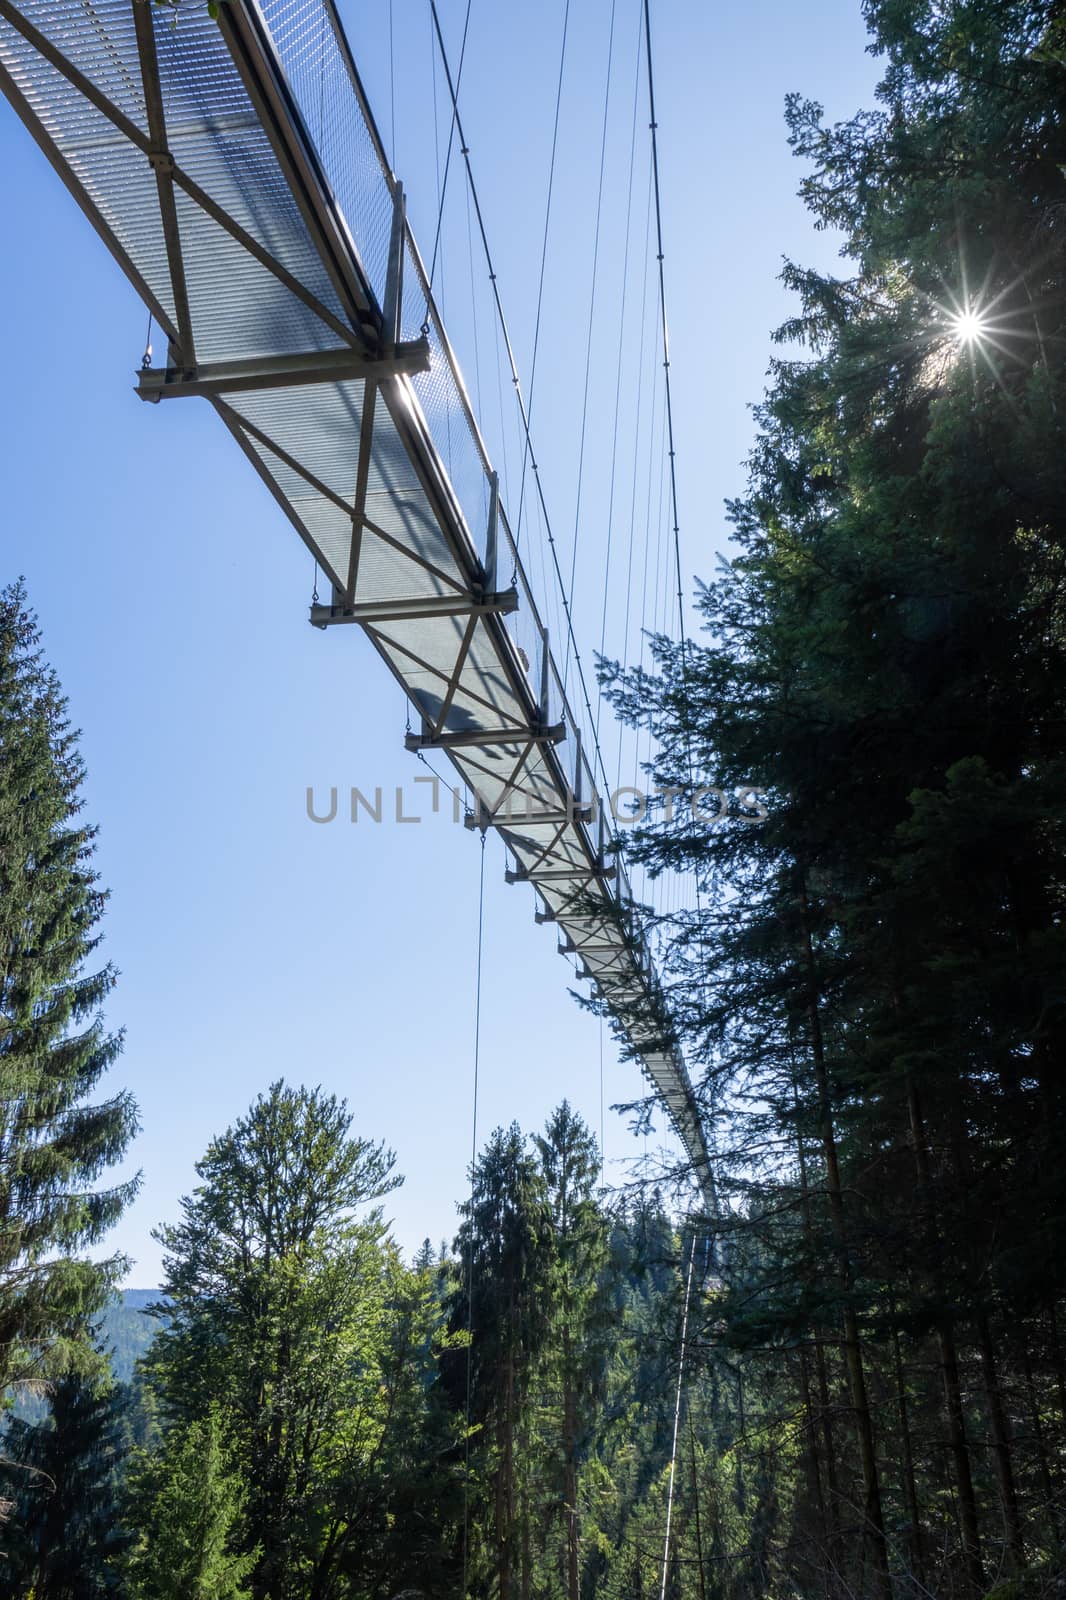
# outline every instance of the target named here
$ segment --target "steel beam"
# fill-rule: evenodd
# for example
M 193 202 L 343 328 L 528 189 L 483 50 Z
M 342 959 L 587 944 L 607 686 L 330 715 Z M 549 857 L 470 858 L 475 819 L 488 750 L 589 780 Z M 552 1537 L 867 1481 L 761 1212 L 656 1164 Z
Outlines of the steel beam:
M 539 925 L 557 923 L 562 925 L 586 923 L 593 924 L 601 923 L 616 926 L 617 918 L 605 902 L 604 909 L 591 912 L 572 911 L 565 906 L 558 911 L 547 909 L 534 912 L 535 922 Z
M 610 952 L 620 959 L 628 958 L 632 947 L 625 937 L 624 932 L 617 924 L 612 922 L 610 926 L 619 932 L 619 940 L 611 945 L 595 945 L 587 947 L 593 954 L 605 955 Z M 565 936 L 557 945 L 561 954 L 582 956 L 586 947 L 575 943 Z M 565 930 L 566 926 L 580 920 L 564 915 L 560 920 L 560 926 Z M 594 919 L 584 919 L 591 924 Z
M 0 61 L 0 91 L 13 107 L 86 218 L 102 240 L 121 270 L 150 310 L 157 324 L 172 342 L 177 339 L 177 330 L 168 311 L 163 307 L 152 286 L 142 274 L 71 168 L 65 156 L 4 64 Z M 9 21 L 10 7 L 0 0 L 0 20 Z
M 383 621 L 410 621 L 422 619 L 487 614 L 508 614 L 518 609 L 518 591 L 513 587 L 498 593 L 445 595 L 428 597 L 351 603 L 342 599 L 330 605 L 311 605 L 310 620 L 313 626 L 323 629 L 331 625 L 353 623 L 375 623 Z
M 367 349 L 367 340 L 364 331 L 355 332 L 345 324 L 292 274 L 254 236 L 249 233 L 175 162 L 172 172 L 173 183 L 178 187 L 256 260 L 346 343 L 360 349 Z M 172 129 L 176 135 L 181 129 Z
M 212 397 L 231 393 L 355 380 L 380 381 L 385 378 L 429 370 L 429 347 L 426 338 L 397 345 L 393 354 L 374 358 L 346 348 L 206 364 L 184 368 L 145 369 L 137 373 L 137 395 L 143 400 L 153 402 L 166 398 L 190 396 Z
M 354 603 L 357 586 L 370 469 L 374 443 L 374 422 L 378 391 L 377 382 L 367 381 L 364 385 L 361 413 L 355 491 L 352 509 L 352 538 L 350 547 L 345 596 L 347 603 Z
M 363 348 L 367 343 L 365 330 L 352 331 L 228 213 L 175 161 L 171 150 L 161 150 L 43 35 L 6 0 L 0 0 L 0 17 L 18 31 L 41 55 L 117 129 L 116 147 L 128 141 L 154 165 L 161 164 L 176 185 L 343 340 Z M 155 315 L 156 320 L 173 342 L 178 336 L 155 296 L 87 198 L 13 79 L 0 67 L 0 88 L 16 107 L 59 174 Z M 207 129 L 260 126 L 258 117 L 253 115 L 176 124 L 169 130 L 174 138 Z
M 383 631 L 389 624 L 367 624 L 367 631 L 386 655 L 395 651 L 447 686 L 451 683 L 451 675 L 397 639 L 391 637 Z M 488 698 L 467 687 L 463 696 L 493 717 L 498 716 L 498 707 Z M 520 742 L 525 735 L 523 727 L 516 727 L 510 742 Z M 417 697 L 411 693 L 410 698 L 417 704 Z
M 253 107 L 259 116 L 277 160 L 341 304 L 369 343 L 380 341 L 380 316 L 363 262 L 321 171 L 320 164 L 296 103 L 269 40 L 269 33 L 256 7 L 230 3 L 220 6 L 219 27 Z
M 469 746 L 493 746 L 523 744 L 556 745 L 566 738 L 565 723 L 545 727 L 502 729 L 474 729 L 436 734 L 406 734 L 405 748 L 412 752 L 428 749 L 448 749 Z
M 461 683 L 462 675 L 477 628 L 478 619 L 475 613 L 467 622 L 447 689 L 436 718 L 432 731 L 432 736 L 437 737 L 444 731 L 448 716 Z
M 382 343 L 385 350 L 392 351 L 400 341 L 403 292 L 404 243 L 406 228 L 405 198 L 402 185 L 397 179 L 393 192 L 393 215 L 383 307 Z
M 575 807 L 571 809 L 508 811 L 506 807 L 493 810 L 483 808 L 479 815 L 487 817 L 488 823 L 502 831 L 515 830 L 523 827 L 538 826 L 564 826 L 576 821 L 587 823 L 590 819 L 588 808 Z M 475 813 L 469 813 L 466 820 L 466 826 L 471 828 L 481 826 L 480 821 L 475 820 Z
M 484 564 L 486 588 L 495 588 L 497 580 L 498 527 L 499 517 L 499 474 L 494 470 L 489 475 L 490 493 L 489 513 L 486 535 L 486 551 Z
M 613 870 L 606 870 L 600 866 L 560 869 L 505 869 L 505 881 L 510 884 L 521 882 L 531 882 L 535 885 L 543 882 L 591 880 L 609 881 L 613 875 Z

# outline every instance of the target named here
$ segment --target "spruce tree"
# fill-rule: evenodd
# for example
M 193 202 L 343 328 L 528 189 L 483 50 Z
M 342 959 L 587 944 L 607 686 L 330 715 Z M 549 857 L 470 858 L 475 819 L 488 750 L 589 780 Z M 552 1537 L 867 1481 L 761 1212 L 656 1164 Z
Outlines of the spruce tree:
M 101 1387 L 75 1375 L 56 1382 L 47 1419 L 35 1425 L 17 1417 L 10 1420 L 4 1443 L 4 1489 L 12 1504 L 0 1567 L 0 1598 L 14 1600 L 32 1593 L 34 1600 L 103 1600 L 120 1586 L 120 1559 L 128 1543 L 120 1513 L 120 1478 L 125 1456 L 124 1437 L 128 1391 L 121 1387 Z
M 245 1501 L 244 1487 L 223 1442 L 229 1427 L 217 1405 L 212 1405 L 203 1419 L 172 1429 L 159 1453 L 143 1458 L 133 1476 L 130 1515 L 139 1535 L 128 1565 L 128 1591 L 133 1600 L 247 1600 L 247 1580 L 257 1561 L 258 1551 L 234 1552 L 233 1543 Z
M 0 1393 L 73 1367 L 98 1365 L 88 1328 L 126 1266 L 122 1257 L 90 1262 L 80 1254 L 98 1245 L 136 1191 L 136 1180 L 101 1189 L 93 1186 L 104 1170 L 123 1156 L 136 1129 L 136 1105 L 124 1091 L 92 1104 L 90 1098 L 122 1047 L 122 1034 L 107 1031 L 101 1008 L 117 977 L 111 965 L 85 970 L 97 946 L 106 898 L 92 865 L 95 829 L 79 820 L 84 769 L 57 677 L 41 654 L 39 631 L 20 582 L 0 591 Z
M 601 1398 L 605 1361 L 605 1285 L 601 1279 L 607 1263 L 607 1220 L 594 1195 L 602 1169 L 596 1140 L 565 1100 L 548 1119 L 544 1134 L 535 1137 L 551 1220 L 552 1250 L 548 1303 L 550 1322 L 547 1354 L 540 1364 L 557 1399 L 558 1422 L 545 1452 L 554 1471 L 553 1498 L 561 1507 L 564 1530 L 564 1559 L 559 1563 L 568 1600 L 581 1600 L 581 1501 L 578 1476 L 591 1448 L 595 1430 L 594 1411 Z
M 453 1332 L 472 1334 L 470 1349 L 450 1362 L 451 1387 L 457 1412 L 467 1412 L 477 1432 L 471 1459 L 485 1498 L 471 1507 L 472 1524 L 478 1536 L 470 1541 L 470 1592 L 487 1595 L 494 1589 L 501 1600 L 527 1593 L 531 1575 L 531 1508 L 528 1495 L 530 1388 L 549 1328 L 552 1239 L 544 1180 L 517 1124 L 493 1132 L 472 1173 L 472 1192 L 456 1242 L 457 1276 L 451 1310 Z

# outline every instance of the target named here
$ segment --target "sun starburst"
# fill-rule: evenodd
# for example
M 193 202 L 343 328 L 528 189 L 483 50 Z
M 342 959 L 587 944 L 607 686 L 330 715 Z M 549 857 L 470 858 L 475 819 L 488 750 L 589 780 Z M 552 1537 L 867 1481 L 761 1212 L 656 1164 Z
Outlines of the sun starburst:
M 968 306 L 952 313 L 949 319 L 959 344 L 972 345 L 979 342 L 988 334 L 990 325 L 979 309 L 974 306 Z

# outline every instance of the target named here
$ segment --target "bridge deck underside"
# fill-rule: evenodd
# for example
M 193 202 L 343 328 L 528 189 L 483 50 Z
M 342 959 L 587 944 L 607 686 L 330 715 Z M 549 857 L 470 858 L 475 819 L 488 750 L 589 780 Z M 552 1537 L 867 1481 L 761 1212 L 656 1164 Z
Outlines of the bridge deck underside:
M 418 729 L 411 744 L 444 753 L 476 801 L 475 821 L 498 828 L 513 858 L 512 878 L 531 882 L 582 971 L 597 987 L 671 1116 L 699 1180 L 710 1193 L 710 1172 L 698 1108 L 628 901 L 624 871 L 608 851 L 589 749 L 562 687 L 466 395 L 330 0 L 228 0 L 220 27 L 197 8 L 171 10 L 128 0 L 0 0 L 0 84 L 163 328 L 169 344 L 167 367 L 140 379 L 146 399 L 206 394 L 327 576 L 332 593 L 314 620 L 359 623 L 410 698 Z

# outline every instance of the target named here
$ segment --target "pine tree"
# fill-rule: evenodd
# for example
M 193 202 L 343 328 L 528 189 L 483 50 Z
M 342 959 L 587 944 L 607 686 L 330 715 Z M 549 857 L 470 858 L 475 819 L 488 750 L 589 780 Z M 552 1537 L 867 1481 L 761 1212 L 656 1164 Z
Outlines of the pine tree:
M 136 1129 L 136 1107 L 126 1092 L 94 1104 L 87 1101 L 121 1050 L 122 1034 L 107 1032 L 100 1010 L 117 977 L 111 965 L 89 973 L 84 967 L 96 948 L 106 898 L 91 864 L 96 830 L 78 821 L 84 770 L 57 677 L 42 658 L 38 629 L 20 583 L 0 591 L 0 1018 L 0 1394 L 73 1367 L 99 1367 L 88 1329 L 127 1264 L 119 1257 L 92 1262 L 78 1254 L 99 1244 L 137 1189 L 136 1179 L 101 1191 L 93 1182 L 124 1154 Z
M 244 1504 L 245 1488 L 224 1443 L 228 1433 L 227 1420 L 218 1406 L 212 1404 L 203 1420 L 173 1427 L 158 1453 L 142 1457 L 133 1474 L 129 1515 L 139 1535 L 128 1565 L 128 1591 L 133 1600 L 247 1600 L 249 1576 L 256 1563 L 258 1550 L 236 1553 L 233 1547 Z

